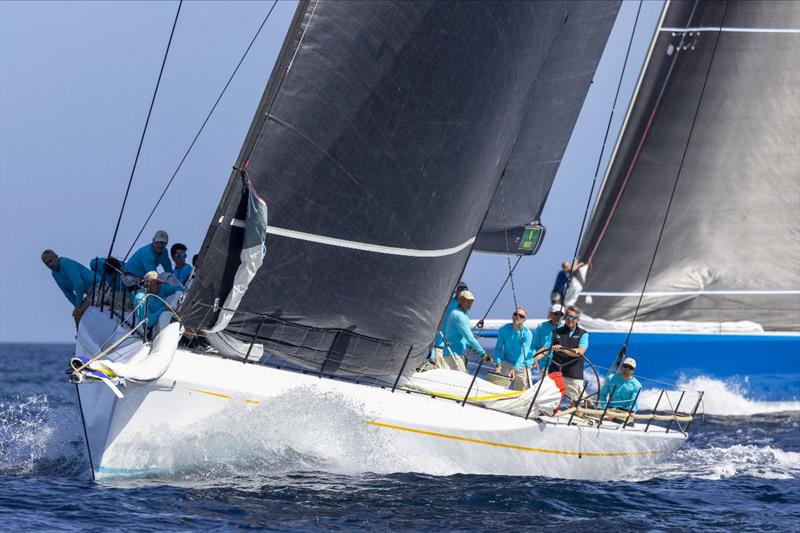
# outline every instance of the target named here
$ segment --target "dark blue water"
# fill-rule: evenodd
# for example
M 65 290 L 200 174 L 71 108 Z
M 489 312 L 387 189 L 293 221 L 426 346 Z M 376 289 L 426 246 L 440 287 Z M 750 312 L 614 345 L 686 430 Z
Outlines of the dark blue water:
M 67 384 L 63 369 L 72 347 L 65 345 L 0 345 L 4 371 L 0 376 L 0 530 L 100 530 L 116 528 L 135 530 L 199 530 L 245 528 L 265 530 L 372 529 L 481 531 L 510 528 L 549 531 L 692 530 L 797 531 L 800 520 L 800 411 L 746 416 L 709 416 L 697 424 L 686 446 L 661 466 L 635 473 L 629 481 L 587 482 L 524 477 L 458 475 L 441 477 L 418 474 L 348 474 L 308 470 L 309 460 L 297 461 L 290 453 L 227 464 L 211 464 L 174 474 L 174 478 L 92 483 L 72 385 Z M 739 398 L 740 405 L 754 406 L 744 398 Z

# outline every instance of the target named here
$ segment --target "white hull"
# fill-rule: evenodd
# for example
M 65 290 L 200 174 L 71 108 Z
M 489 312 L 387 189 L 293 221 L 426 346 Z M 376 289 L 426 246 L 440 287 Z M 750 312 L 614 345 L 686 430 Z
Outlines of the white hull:
M 600 428 L 573 424 L 568 426 L 566 418 L 530 420 L 443 398 L 374 387 L 199 354 L 178 349 L 166 373 L 152 383 L 122 387 L 125 397 L 119 400 L 104 383 L 82 382 L 79 389 L 96 477 L 127 475 L 166 475 L 190 467 L 195 462 L 223 460 L 231 454 L 231 439 L 224 440 L 225 433 L 235 432 L 238 439 L 248 443 L 246 453 L 258 453 L 252 442 L 269 442 L 272 449 L 284 447 L 319 455 L 320 462 L 348 463 L 346 470 L 370 472 L 413 471 L 436 474 L 466 473 L 481 474 L 532 475 L 567 478 L 614 479 L 676 450 L 686 439 L 681 433 L 653 427 L 646 434 L 641 426 L 623 429 L 610 423 Z

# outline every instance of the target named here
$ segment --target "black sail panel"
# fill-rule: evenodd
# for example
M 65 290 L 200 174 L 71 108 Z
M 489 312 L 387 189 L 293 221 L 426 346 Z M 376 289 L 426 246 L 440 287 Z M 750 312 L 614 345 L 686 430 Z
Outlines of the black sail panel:
M 671 2 L 655 43 L 651 58 L 590 225 L 582 243 L 581 258 L 590 262 L 590 271 L 579 304 L 593 317 L 627 321 L 633 316 L 677 178 L 677 185 L 639 315 L 640 320 L 683 320 L 697 322 L 755 321 L 768 330 L 800 330 L 800 46 L 800 2 L 743 1 L 739 2 Z
M 548 53 L 543 58 L 531 57 L 530 61 L 542 59 L 541 72 L 529 97 L 524 120 L 518 139 L 505 167 L 503 176 L 483 225 L 476 246 L 478 251 L 514 253 L 517 248 L 512 241 L 506 246 L 506 240 L 513 241 L 521 235 L 521 228 L 539 218 L 596 70 L 601 56 L 619 10 L 620 2 L 599 2 L 589 0 L 568 3 L 564 8 L 562 24 L 554 28 Z
M 256 339 L 269 352 L 328 374 L 346 374 L 381 378 L 396 374 L 407 355 L 409 369 L 425 358 L 446 301 L 467 259 L 502 172 L 519 135 L 531 93 L 549 54 L 566 8 L 566 2 L 311 2 L 301 5 L 238 162 L 258 195 L 266 200 L 269 212 L 266 256 L 225 332 L 242 340 Z M 182 309 L 188 327 L 198 329 L 213 325 L 219 310 L 213 306 L 225 299 L 238 263 L 246 202 L 239 170 L 232 177 L 203 245 L 198 277 Z

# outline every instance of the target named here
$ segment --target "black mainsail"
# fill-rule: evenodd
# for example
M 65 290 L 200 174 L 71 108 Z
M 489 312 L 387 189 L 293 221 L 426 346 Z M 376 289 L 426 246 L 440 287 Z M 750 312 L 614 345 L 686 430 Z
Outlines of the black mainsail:
M 552 151 L 546 142 L 537 147 L 529 139 L 541 134 L 540 121 L 528 118 L 531 110 L 545 110 L 554 94 L 565 94 L 564 128 L 571 129 L 619 6 L 618 2 L 597 6 L 593 15 L 586 5 L 567 2 L 311 2 L 301 2 L 225 192 L 203 243 L 197 278 L 181 309 L 187 327 L 204 330 L 222 322 L 226 334 L 242 341 L 260 343 L 268 352 L 323 373 L 381 378 L 395 375 L 405 359 L 410 369 L 426 357 L 446 301 L 468 257 L 503 172 L 522 138 L 535 159 L 563 152 L 558 138 Z M 223 320 L 220 314 L 241 271 L 247 212 L 254 209 L 253 194 L 264 200 L 269 213 L 265 258 Z M 543 129 L 562 127 L 553 116 Z M 566 40 L 558 35 L 565 27 L 575 36 Z M 578 81 L 569 78 L 573 64 Z
M 614 320 L 631 320 L 666 216 L 663 233 L 638 314 L 641 320 L 678 320 L 712 323 L 748 320 L 760 323 L 765 330 L 800 331 L 800 3 L 793 1 L 754 1 L 675 1 L 668 3 L 654 42 L 654 46 L 589 227 L 582 242 L 580 258 L 591 265 L 579 303 L 593 317 Z

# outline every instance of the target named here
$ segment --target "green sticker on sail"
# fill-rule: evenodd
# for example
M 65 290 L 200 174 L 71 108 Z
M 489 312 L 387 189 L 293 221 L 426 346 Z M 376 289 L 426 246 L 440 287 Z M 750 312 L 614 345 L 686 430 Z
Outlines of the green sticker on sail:
M 543 232 L 543 226 L 539 225 L 532 226 L 526 226 L 518 245 L 518 250 L 525 252 L 532 252 L 538 249 Z

